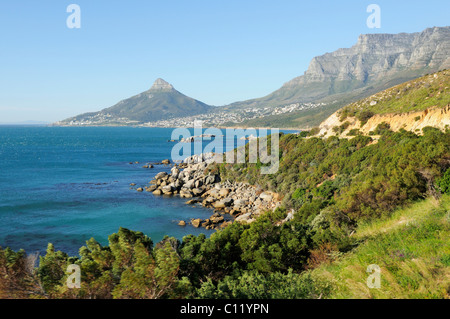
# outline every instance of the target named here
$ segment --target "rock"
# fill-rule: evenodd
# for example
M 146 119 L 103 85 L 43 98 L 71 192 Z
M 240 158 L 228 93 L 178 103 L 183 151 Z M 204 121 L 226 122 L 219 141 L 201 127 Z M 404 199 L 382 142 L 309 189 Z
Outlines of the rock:
M 231 198 L 225 198 L 227 199 L 223 199 L 222 201 L 225 206 L 226 207 L 230 207 L 232 205 L 233 201 L 233 199 Z
M 130 186 L 136 186 L 136 184 L 135 183 L 131 183 Z
M 166 160 L 162 160 L 161 163 L 167 165 L 171 163 L 172 162 L 168 159 L 164 159 Z
M 176 180 L 178 179 L 180 172 L 180 171 L 177 167 L 173 167 L 171 170 L 171 174 L 173 179 Z
M 164 179 L 162 178 L 167 178 L 168 176 L 169 175 L 165 172 L 161 172 L 157 174 L 154 179 L 157 180 Z
M 208 219 L 206 219 L 202 224 L 201 222 L 201 227 L 204 227 L 205 228 L 209 226 L 210 224 L 211 226 L 211 221 Z
M 201 196 L 204 192 L 205 190 L 201 188 L 196 188 L 192 189 L 192 192 L 194 196 Z
M 202 186 L 203 184 L 202 180 L 196 180 L 194 184 L 196 189 L 197 188 L 198 188 Z
M 221 209 L 225 208 L 225 203 L 222 201 L 219 201 L 212 203 L 212 206 L 217 209 Z
M 222 188 L 221 190 L 220 188 L 219 195 L 220 197 L 224 198 L 228 196 L 230 192 L 231 191 L 227 188 Z
M 200 201 L 197 199 L 191 199 L 193 200 L 188 200 L 186 203 L 186 204 L 191 205 L 198 203 Z
M 190 180 L 184 184 L 185 187 L 189 189 L 190 189 L 194 188 L 195 180 Z
M 235 220 L 239 222 L 247 222 L 250 218 L 251 220 L 251 217 L 252 213 L 247 213 L 243 214 L 237 217 Z
M 199 228 L 202 222 L 202 219 L 193 219 L 191 222 L 191 223 L 194 227 Z
M 172 195 L 173 191 L 173 187 L 169 185 L 165 186 L 164 185 L 161 189 L 163 193 L 163 194 L 168 195 Z
M 180 226 L 186 226 L 186 222 L 182 220 L 177 224 Z
M 248 205 L 248 201 L 244 199 L 238 199 L 234 201 L 234 207 L 238 208 L 241 207 Z
M 137 188 L 138 193 L 139 192 L 143 192 L 144 189 L 142 188 Z
M 232 221 L 228 221 L 227 223 L 226 221 L 224 222 L 220 225 L 220 229 L 221 227 L 222 229 L 232 224 Z
M 182 188 L 180 191 L 180 197 L 183 198 L 192 198 L 193 196 L 193 194 L 189 191 L 185 190 L 187 189 Z
M 162 191 L 159 189 L 157 189 L 152 192 L 154 195 L 162 195 Z
M 214 215 L 210 217 L 210 219 L 211 223 L 216 224 L 220 223 L 224 221 L 224 217 L 219 214 L 218 215 L 220 216 L 214 216 L 217 214 L 214 214 Z
M 156 190 L 157 188 L 157 186 L 156 185 L 152 185 L 148 187 L 146 187 L 146 191 L 148 192 L 152 192 Z
M 262 193 L 261 193 L 259 197 L 263 200 L 267 202 L 272 200 L 272 195 L 268 193 L 264 192 Z

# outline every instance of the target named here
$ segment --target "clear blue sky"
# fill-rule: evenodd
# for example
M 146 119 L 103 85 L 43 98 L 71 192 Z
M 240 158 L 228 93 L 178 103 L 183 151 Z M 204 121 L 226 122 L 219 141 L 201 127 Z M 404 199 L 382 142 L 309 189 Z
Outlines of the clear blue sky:
M 54 121 L 89 111 L 97 111 L 148 89 L 156 78 L 160 77 L 171 83 L 180 92 L 209 104 L 222 105 L 241 100 L 264 96 L 279 88 L 285 82 L 304 73 L 312 57 L 344 47 L 351 47 L 362 33 L 375 33 L 417 32 L 429 27 L 449 25 L 450 0 L 406 1 L 350 0 L 346 1 L 254 0 L 130 0 L 126 1 L 78 0 L 16 0 L 0 2 L 0 122 L 12 122 L 25 120 Z M 369 29 L 366 24 L 367 16 L 366 8 L 371 2 L 381 6 L 381 29 Z M 66 27 L 67 6 L 73 3 L 81 6 L 81 29 L 70 29 Z

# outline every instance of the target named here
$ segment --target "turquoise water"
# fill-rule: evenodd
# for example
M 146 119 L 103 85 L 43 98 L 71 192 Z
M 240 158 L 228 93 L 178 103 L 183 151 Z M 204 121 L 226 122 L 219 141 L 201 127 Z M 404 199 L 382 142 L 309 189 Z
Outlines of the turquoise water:
M 177 225 L 178 221 L 194 218 L 207 218 L 212 214 L 211 210 L 198 206 L 185 205 L 185 200 L 178 197 L 164 198 L 145 192 L 140 193 L 130 188 L 130 183 L 136 183 L 136 187 L 148 185 L 153 176 L 162 171 L 170 172 L 170 166 L 159 165 L 152 169 L 142 169 L 143 163 L 157 162 L 170 157 L 173 144 L 168 142 L 171 137 L 172 129 L 157 128 L 105 127 L 46 127 L 0 126 L 0 246 L 15 249 L 24 249 L 28 252 L 43 252 L 50 241 L 58 249 L 75 256 L 87 239 L 93 238 L 106 245 L 108 236 L 122 227 L 144 232 L 156 242 L 167 235 L 182 239 L 184 235 L 204 233 L 209 236 L 212 232 L 190 226 L 182 227 Z M 128 164 L 137 161 L 141 164 Z

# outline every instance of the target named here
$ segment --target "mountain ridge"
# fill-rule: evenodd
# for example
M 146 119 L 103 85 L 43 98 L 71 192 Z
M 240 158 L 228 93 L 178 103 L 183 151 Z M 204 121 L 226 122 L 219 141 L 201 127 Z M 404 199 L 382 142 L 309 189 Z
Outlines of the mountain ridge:
M 316 126 L 341 107 L 391 87 L 427 74 L 450 68 L 450 26 L 428 28 L 421 32 L 389 34 L 359 34 L 356 44 L 349 48 L 343 48 L 313 58 L 304 74 L 284 83 L 279 89 L 263 97 L 249 100 L 236 102 L 220 107 L 214 107 L 184 95 L 163 79 L 158 78 L 150 89 L 99 112 L 87 113 L 56 123 L 64 125 L 93 125 L 97 124 L 136 125 L 164 122 L 165 126 L 175 126 L 179 123 L 191 122 L 193 115 L 208 114 L 211 125 L 221 125 L 226 122 L 228 126 L 272 126 L 274 122 L 280 127 L 299 127 L 306 128 Z M 275 110 L 290 105 L 295 105 L 283 111 Z M 171 120 L 183 118 L 187 120 L 175 122 Z M 303 106 L 307 103 L 314 103 L 314 106 Z M 246 113 L 253 115 L 244 114 L 246 110 L 252 110 Z

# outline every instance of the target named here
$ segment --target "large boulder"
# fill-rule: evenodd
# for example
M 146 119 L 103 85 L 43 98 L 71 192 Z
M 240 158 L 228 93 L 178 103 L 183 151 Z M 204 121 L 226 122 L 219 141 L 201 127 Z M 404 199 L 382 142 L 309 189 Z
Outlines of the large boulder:
M 273 196 L 270 194 L 266 192 L 262 192 L 264 193 L 261 193 L 259 197 L 264 201 L 268 202 L 272 200 Z
M 222 209 L 226 207 L 225 203 L 222 201 L 219 201 L 212 203 L 212 206 L 217 209 Z
M 202 220 L 203 219 L 193 219 L 191 222 L 191 223 L 194 227 L 199 228 L 201 226 Z
M 170 185 L 168 185 L 161 188 L 161 189 L 163 193 L 163 194 L 168 195 L 172 195 L 174 190 L 172 186 Z
M 223 188 L 219 190 L 219 196 L 223 198 L 227 197 L 229 195 L 230 191 L 228 188 Z
M 192 189 L 192 192 L 194 196 L 201 196 L 204 192 L 205 190 L 202 188 L 196 188 Z
M 226 198 L 221 201 L 224 203 L 225 207 L 230 207 L 233 203 L 233 199 L 231 198 Z
M 164 179 L 168 177 L 168 174 L 165 172 L 161 172 L 157 174 L 154 179 L 157 180 Z

